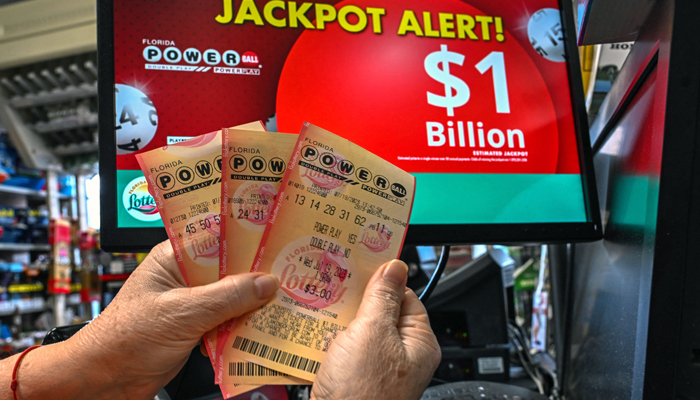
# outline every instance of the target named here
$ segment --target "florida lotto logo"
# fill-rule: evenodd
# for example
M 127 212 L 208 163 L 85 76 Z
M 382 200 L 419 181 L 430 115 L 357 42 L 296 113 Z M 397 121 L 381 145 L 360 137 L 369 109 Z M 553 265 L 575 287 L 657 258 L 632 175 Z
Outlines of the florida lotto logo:
M 130 215 L 138 220 L 146 222 L 157 221 L 160 217 L 155 201 L 148 191 L 148 183 L 144 177 L 139 177 L 129 182 L 123 193 L 123 207 Z
M 209 48 L 202 50 L 192 47 L 182 49 L 176 46 L 174 41 L 166 40 L 152 40 L 144 39 L 142 44 L 146 45 L 142 53 L 143 57 L 146 62 L 145 68 L 151 70 L 178 71 L 202 73 L 210 72 L 221 74 L 252 75 L 260 75 L 262 66 L 256 53 L 249 51 L 240 54 L 236 51 L 230 49 L 224 50 Z

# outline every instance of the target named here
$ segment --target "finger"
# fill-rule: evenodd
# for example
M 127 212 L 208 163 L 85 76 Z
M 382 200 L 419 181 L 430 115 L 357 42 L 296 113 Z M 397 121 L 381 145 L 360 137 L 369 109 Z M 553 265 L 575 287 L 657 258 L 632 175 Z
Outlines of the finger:
M 212 284 L 185 289 L 188 293 L 187 306 L 195 319 L 210 329 L 232 318 L 236 318 L 265 304 L 272 298 L 279 287 L 279 282 L 277 278 L 271 275 L 258 273 L 247 273 L 227 277 Z
M 432 330 L 427 312 L 423 304 L 412 290 L 407 288 L 401 310 L 398 326 L 399 335 L 409 351 L 418 351 L 426 360 L 430 360 L 433 366 L 436 368 L 440 361 L 441 355 L 440 347 Z
M 361 303 L 357 313 L 358 318 L 362 317 L 384 322 L 390 322 L 393 326 L 397 325 L 403 300 L 408 268 L 404 262 L 399 260 L 392 260 L 381 267 L 373 276 L 370 280 L 366 289 Z
M 411 289 L 406 288 L 404 299 L 401 308 L 398 326 L 400 331 L 405 328 L 413 329 L 414 328 L 424 331 L 428 331 L 432 333 L 432 329 L 430 325 L 430 321 L 426 310 L 423 304 L 415 293 Z
M 425 318 L 425 322 L 429 324 L 429 321 L 427 311 L 424 305 L 420 300 L 418 296 L 409 288 L 405 288 L 405 296 L 404 300 L 402 304 L 401 313 L 401 318 L 410 317 L 418 317 Z
M 206 357 L 209 357 L 209 355 L 204 342 L 202 342 L 199 347 L 201 354 Z

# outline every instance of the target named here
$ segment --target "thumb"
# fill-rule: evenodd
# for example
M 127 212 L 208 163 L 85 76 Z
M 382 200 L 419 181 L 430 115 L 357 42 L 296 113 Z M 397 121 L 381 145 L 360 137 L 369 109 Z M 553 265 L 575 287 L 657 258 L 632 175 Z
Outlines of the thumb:
M 279 281 L 275 276 L 258 273 L 247 273 L 227 277 L 221 280 L 207 285 L 189 288 L 188 307 L 195 314 L 195 317 L 207 325 L 213 327 L 230 319 L 235 318 L 254 310 L 268 302 L 279 288 Z
M 370 280 L 366 289 L 357 314 L 358 318 L 363 317 L 377 321 L 390 322 L 393 326 L 397 326 L 405 291 L 405 286 L 407 279 L 408 266 L 402 261 L 398 260 L 392 260 L 378 269 Z

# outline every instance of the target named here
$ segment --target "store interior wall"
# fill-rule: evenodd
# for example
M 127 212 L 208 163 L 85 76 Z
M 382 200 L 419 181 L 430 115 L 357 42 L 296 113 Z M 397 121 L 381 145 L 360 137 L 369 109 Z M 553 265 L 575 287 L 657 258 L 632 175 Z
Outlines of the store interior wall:
M 700 302 L 697 235 L 700 218 L 697 205 L 700 194 L 697 177 L 700 172 L 699 153 L 700 56 L 694 51 L 700 43 L 697 19 L 700 14 L 700 2 L 659 0 L 640 32 L 628 59 L 592 127 L 595 169 L 605 232 L 604 241 L 574 245 L 572 297 L 564 394 L 569 399 L 600 398 L 629 399 L 696 398 L 700 390 L 700 332 L 697 328 L 700 317 Z
M 573 302 L 570 357 L 571 362 L 566 371 L 567 394 L 571 399 L 598 398 L 641 399 L 644 372 L 646 341 L 653 262 L 656 219 L 656 209 L 658 202 L 658 177 L 637 173 L 630 169 L 640 163 L 647 165 L 660 159 L 659 135 L 655 136 L 650 128 L 656 81 L 656 72 L 647 81 L 602 149 L 594 158 L 601 207 L 604 215 L 608 215 L 605 241 L 575 245 L 574 256 Z M 633 159 L 637 150 L 654 156 L 642 161 Z

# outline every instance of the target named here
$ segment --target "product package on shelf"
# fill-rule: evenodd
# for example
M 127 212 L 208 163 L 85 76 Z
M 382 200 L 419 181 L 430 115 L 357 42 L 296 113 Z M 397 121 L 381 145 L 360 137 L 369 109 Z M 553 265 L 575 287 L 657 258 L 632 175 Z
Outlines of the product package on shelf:
M 69 221 L 65 219 L 57 219 L 50 222 L 49 231 L 49 241 L 53 248 L 52 253 L 53 257 L 53 261 L 50 268 L 48 284 L 49 293 L 58 294 L 66 294 L 70 293 L 71 276 L 71 225 Z
M 212 283 L 219 279 L 219 248 L 221 160 L 221 131 L 216 131 L 181 142 L 136 155 L 139 164 L 149 184 L 149 189 L 156 202 L 184 279 L 189 286 L 197 286 Z M 217 328 L 205 336 L 205 344 L 213 366 L 215 366 Z M 253 130 L 265 130 L 261 122 L 253 122 L 239 127 Z
M 271 273 L 279 278 L 281 286 L 275 297 L 261 309 L 239 318 L 225 342 L 221 359 L 225 366 L 230 359 L 242 359 L 313 382 L 326 352 L 339 331 L 345 330 L 349 322 L 354 318 L 366 285 L 372 274 L 384 263 L 399 256 L 414 200 L 415 177 L 349 141 L 306 122 L 295 145 L 254 261 L 252 271 Z
M 221 209 L 222 218 L 220 256 L 220 278 L 230 275 L 250 272 L 254 259 L 272 210 L 275 198 L 298 135 L 281 133 L 248 131 L 239 129 L 224 129 L 222 148 L 223 164 L 222 162 Z M 309 384 L 307 382 L 241 359 L 229 359 L 225 365 L 220 355 L 223 351 L 223 346 L 235 321 L 220 326 L 218 338 L 216 381 L 228 384 Z

